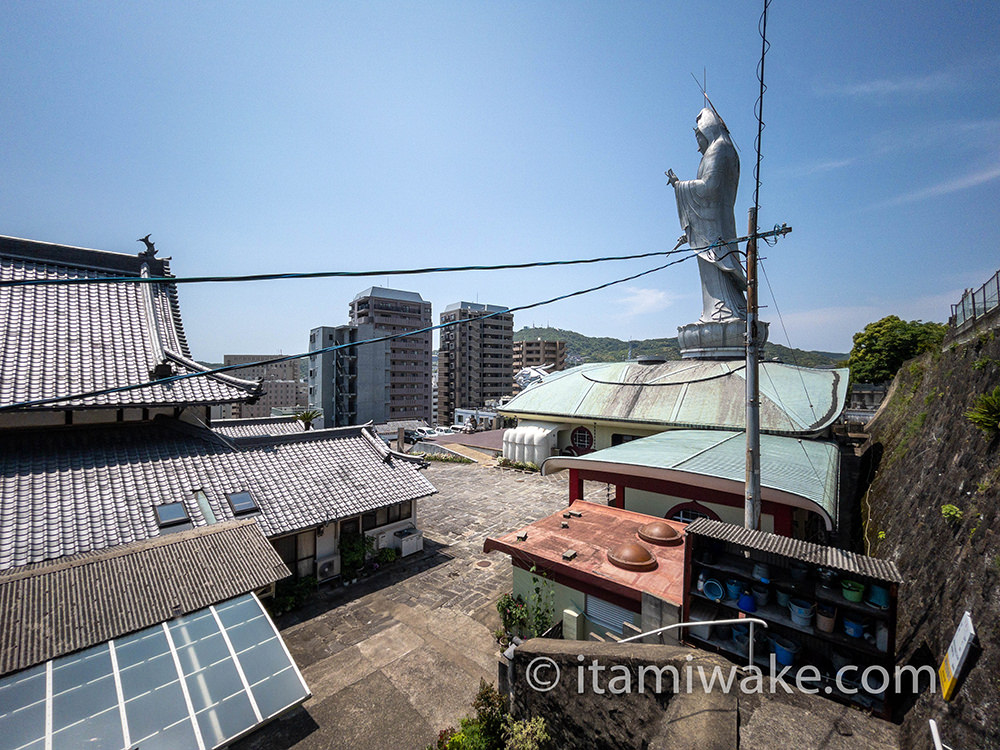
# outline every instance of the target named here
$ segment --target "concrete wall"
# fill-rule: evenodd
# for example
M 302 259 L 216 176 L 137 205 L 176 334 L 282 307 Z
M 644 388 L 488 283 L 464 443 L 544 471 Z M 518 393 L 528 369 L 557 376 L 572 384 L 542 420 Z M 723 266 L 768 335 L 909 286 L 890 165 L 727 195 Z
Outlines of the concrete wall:
M 604 637 L 607 628 L 586 618 L 586 594 L 574 588 L 552 581 L 543 578 L 539 575 L 515 566 L 513 570 L 513 592 L 515 596 L 520 595 L 532 608 L 535 584 L 534 579 L 539 579 L 545 582 L 541 585 L 550 587 L 553 592 L 553 625 L 563 619 L 563 611 L 569 609 L 584 616 L 584 635 L 585 639 L 592 632 Z M 632 613 L 631 625 L 640 627 L 643 617 L 638 613 Z
M 727 694 L 718 689 L 706 694 L 695 676 L 693 690 L 686 691 L 685 670 L 702 668 L 708 674 L 716 667 L 728 672 L 732 665 L 720 656 L 686 648 L 660 645 L 602 643 L 532 638 L 516 649 L 512 659 L 511 710 L 516 718 L 543 717 L 555 748 L 669 748 L 673 750 L 731 750 L 739 746 L 738 727 L 737 690 Z M 663 669 L 659 693 L 656 689 L 656 671 Z M 681 677 L 675 686 L 670 669 Z M 626 680 L 631 689 L 623 692 Z M 552 684 L 551 690 L 538 689 Z M 616 677 L 614 686 L 608 681 Z

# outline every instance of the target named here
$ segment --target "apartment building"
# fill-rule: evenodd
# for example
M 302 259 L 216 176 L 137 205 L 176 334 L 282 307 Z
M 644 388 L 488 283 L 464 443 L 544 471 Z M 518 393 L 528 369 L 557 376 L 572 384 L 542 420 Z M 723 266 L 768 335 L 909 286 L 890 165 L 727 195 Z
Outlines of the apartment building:
M 359 294 L 349 303 L 350 323 L 335 327 L 324 326 L 313 329 L 310 334 L 310 350 L 338 346 L 348 347 L 311 357 L 309 368 L 309 406 L 323 412 L 323 427 L 331 427 L 372 422 L 378 424 L 399 420 L 415 419 L 430 422 L 432 418 L 431 353 L 432 339 L 430 332 L 369 343 L 360 343 L 430 327 L 432 323 L 431 306 L 418 293 L 372 286 Z
M 438 386 L 440 421 L 453 421 L 456 408 L 479 408 L 489 401 L 511 395 L 513 386 L 513 314 L 505 307 L 466 302 L 450 304 L 440 316 L 441 323 L 464 322 L 442 329 L 440 336 Z
M 530 341 L 513 341 L 513 368 L 515 372 L 526 367 L 536 367 L 546 365 L 553 365 L 548 370 L 552 372 L 564 370 L 566 358 L 566 342 L 537 339 Z
M 242 403 L 225 404 L 221 408 L 221 413 L 224 418 L 260 418 L 272 416 L 272 408 L 284 409 L 305 408 L 308 403 L 306 386 L 300 376 L 298 359 L 286 362 L 242 368 L 231 373 L 236 376 L 244 379 L 263 380 L 263 393 L 254 404 Z M 260 361 L 280 357 L 278 354 L 225 354 L 224 365 L 228 366 Z

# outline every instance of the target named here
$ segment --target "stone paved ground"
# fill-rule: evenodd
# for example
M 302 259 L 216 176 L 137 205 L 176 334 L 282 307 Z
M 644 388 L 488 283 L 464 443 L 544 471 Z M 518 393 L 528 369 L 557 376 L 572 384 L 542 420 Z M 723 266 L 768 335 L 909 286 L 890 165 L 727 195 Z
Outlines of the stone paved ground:
M 314 696 L 304 706 L 233 746 L 242 750 L 282 748 L 320 749 L 421 748 L 435 740 L 439 730 L 454 724 L 467 713 L 481 677 L 495 683 L 497 647 L 491 633 L 500 625 L 494 602 L 512 586 L 510 559 L 496 553 L 487 557 L 482 551 L 484 538 L 504 534 L 554 512 L 567 503 L 568 489 L 564 473 L 550 478 L 474 465 L 432 463 L 426 474 L 439 493 L 418 503 L 418 524 L 424 531 L 425 553 L 400 561 L 384 573 L 350 586 L 325 586 L 313 604 L 282 618 L 277 623 Z

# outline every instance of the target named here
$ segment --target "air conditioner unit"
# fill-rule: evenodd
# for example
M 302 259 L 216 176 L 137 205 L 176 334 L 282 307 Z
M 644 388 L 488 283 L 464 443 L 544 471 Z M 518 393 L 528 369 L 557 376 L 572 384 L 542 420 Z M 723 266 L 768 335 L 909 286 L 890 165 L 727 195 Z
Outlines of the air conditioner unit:
M 391 545 L 388 532 L 382 532 L 375 535 L 375 545 L 374 547 L 376 551 L 381 550 Z
M 321 582 L 328 580 L 340 574 L 340 555 L 336 554 L 317 560 L 317 580 Z

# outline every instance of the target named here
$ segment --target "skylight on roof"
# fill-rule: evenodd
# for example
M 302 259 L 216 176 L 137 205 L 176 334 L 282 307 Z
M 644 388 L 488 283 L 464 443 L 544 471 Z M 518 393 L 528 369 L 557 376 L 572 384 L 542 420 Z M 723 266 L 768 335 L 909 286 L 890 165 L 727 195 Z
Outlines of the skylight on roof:
M 227 494 L 227 497 L 235 515 L 240 516 L 252 513 L 259 512 L 259 507 L 250 492 L 245 491 L 238 492 Z
M 213 748 L 222 746 L 309 698 L 309 690 L 274 626 L 254 595 L 248 594 L 0 678 L 0 748 L 78 748 L 83 746 L 161 748 Z
M 181 531 L 193 528 L 193 525 L 188 514 L 187 510 L 182 502 L 177 502 L 154 506 L 157 518 L 158 525 L 165 533 L 170 532 Z

